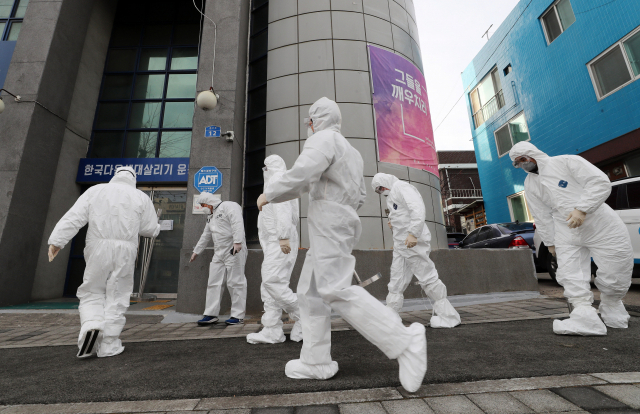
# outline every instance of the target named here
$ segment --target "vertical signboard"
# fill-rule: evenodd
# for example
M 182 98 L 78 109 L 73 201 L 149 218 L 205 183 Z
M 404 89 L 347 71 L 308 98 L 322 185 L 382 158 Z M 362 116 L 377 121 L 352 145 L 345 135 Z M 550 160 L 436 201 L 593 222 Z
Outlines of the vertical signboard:
M 382 162 L 387 162 L 429 171 L 438 176 L 438 167 L 437 154 L 433 138 L 433 131 L 424 76 L 413 63 L 399 55 L 373 46 L 368 46 L 369 50 L 372 80 L 373 100 L 377 135 L 378 159 Z

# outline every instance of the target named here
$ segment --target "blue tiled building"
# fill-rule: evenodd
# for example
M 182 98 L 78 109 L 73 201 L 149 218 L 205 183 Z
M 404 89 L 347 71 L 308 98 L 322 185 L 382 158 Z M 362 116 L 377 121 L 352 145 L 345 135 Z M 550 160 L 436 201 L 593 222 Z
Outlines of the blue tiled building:
M 472 133 L 487 215 L 488 223 L 531 219 L 526 206 L 523 186 L 526 172 L 512 167 L 507 151 L 518 141 L 529 140 L 548 155 L 572 154 L 581 155 L 605 171 L 612 180 L 640 174 L 640 82 L 634 82 L 640 78 L 640 0 L 521 0 L 495 33 L 462 74 Z

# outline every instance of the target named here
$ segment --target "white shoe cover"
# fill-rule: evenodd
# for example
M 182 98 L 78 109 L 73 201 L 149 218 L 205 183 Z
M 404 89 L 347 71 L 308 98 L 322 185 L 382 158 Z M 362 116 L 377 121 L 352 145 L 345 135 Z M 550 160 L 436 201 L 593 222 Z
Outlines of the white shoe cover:
M 606 326 L 613 328 L 628 328 L 628 323 L 630 319 L 630 316 L 626 310 L 622 301 L 621 300 L 613 301 L 608 301 L 601 300 L 599 307 L 600 315 Z
M 404 352 L 398 356 L 400 382 L 405 389 L 410 392 L 416 392 L 421 385 L 427 370 L 427 342 L 425 334 L 425 327 L 419 323 L 413 323 L 408 328 L 412 336 L 411 342 Z
M 289 361 L 286 365 L 285 370 L 286 376 L 293 379 L 307 379 L 326 380 L 332 378 L 338 371 L 338 363 L 333 360 L 330 364 L 322 365 L 309 365 L 304 363 L 299 359 Z
M 300 321 L 296 321 L 291 331 L 290 335 L 290 339 L 295 342 L 299 342 L 303 340 L 302 326 L 301 325 Z
M 103 338 L 102 342 L 99 348 L 98 347 L 97 355 L 99 358 L 115 356 L 121 354 L 125 349 L 120 339 L 118 338 Z
M 569 319 L 563 320 L 554 320 L 553 325 L 553 330 L 555 334 L 568 335 L 599 336 L 607 334 L 606 326 L 598 316 L 596 310 L 591 306 L 578 306 L 572 311 Z
M 435 302 L 433 308 L 434 314 L 430 320 L 430 326 L 433 328 L 452 328 L 461 324 L 461 320 L 459 314 L 447 299 L 445 298 Z
M 283 331 L 280 327 L 264 327 L 260 332 L 247 335 L 247 342 L 251 344 L 275 344 L 284 342 L 286 338 Z

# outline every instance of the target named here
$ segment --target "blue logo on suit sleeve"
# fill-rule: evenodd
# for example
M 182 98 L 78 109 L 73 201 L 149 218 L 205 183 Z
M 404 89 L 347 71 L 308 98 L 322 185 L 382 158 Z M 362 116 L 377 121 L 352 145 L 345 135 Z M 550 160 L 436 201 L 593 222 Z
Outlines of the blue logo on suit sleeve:
M 394 203 L 393 206 L 394 210 L 397 210 L 397 206 L 398 208 L 397 204 Z
M 562 188 L 566 188 L 568 186 L 568 182 L 563 180 L 560 180 L 558 184 L 558 186 Z

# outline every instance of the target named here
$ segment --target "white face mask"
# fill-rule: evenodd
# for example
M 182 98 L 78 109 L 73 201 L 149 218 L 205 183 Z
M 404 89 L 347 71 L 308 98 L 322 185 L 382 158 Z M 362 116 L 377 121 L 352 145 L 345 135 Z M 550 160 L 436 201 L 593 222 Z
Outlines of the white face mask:
M 382 193 L 382 195 L 386 197 L 387 196 L 390 194 L 390 190 L 386 189 L 388 190 L 384 190 Z
M 537 168 L 537 164 L 533 162 L 523 162 L 522 164 L 521 162 L 521 167 L 524 171 L 529 172 L 535 171 Z
M 203 212 L 204 210 L 205 214 L 210 215 L 212 214 L 211 209 L 208 207 L 203 207 Z

